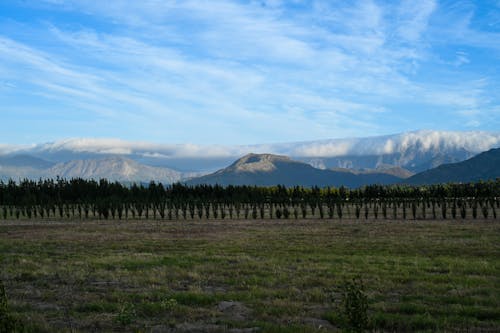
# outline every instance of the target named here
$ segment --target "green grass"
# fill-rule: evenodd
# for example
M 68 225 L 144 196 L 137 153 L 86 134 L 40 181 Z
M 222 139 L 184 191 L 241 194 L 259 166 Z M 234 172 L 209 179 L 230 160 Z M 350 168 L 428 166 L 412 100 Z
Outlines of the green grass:
M 153 327 L 182 328 L 185 323 L 221 329 L 259 327 L 261 332 L 313 332 L 318 329 L 311 320 L 330 320 L 329 330 L 339 328 L 339 288 L 344 281 L 356 276 L 361 276 L 369 302 L 368 312 L 371 328 L 376 331 L 500 331 L 500 224 L 494 221 L 377 221 L 277 220 L 237 221 L 219 221 L 133 222 L 35 222 L 1 221 L 0 226 L 0 279 L 4 282 L 12 315 L 28 323 L 31 331 L 151 331 Z M 233 301 L 243 305 L 244 309 L 222 311 L 218 306 L 223 301 Z

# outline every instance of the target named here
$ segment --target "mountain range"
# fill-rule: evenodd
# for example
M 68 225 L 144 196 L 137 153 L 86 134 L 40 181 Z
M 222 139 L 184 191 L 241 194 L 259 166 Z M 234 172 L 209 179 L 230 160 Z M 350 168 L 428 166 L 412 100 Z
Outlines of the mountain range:
M 185 178 L 198 175 L 194 173 L 182 173 L 171 169 L 159 167 L 154 167 L 142 164 L 130 159 L 119 156 L 113 156 L 95 159 L 79 160 L 75 160 L 59 163 L 53 163 L 37 158 L 22 155 L 9 158 L 0 159 L 0 179 L 4 180 L 28 178 L 28 179 L 51 178 L 55 179 L 57 177 L 69 179 L 73 178 L 96 179 L 105 178 L 109 180 L 123 182 L 148 182 L 152 180 L 168 184 L 180 181 Z
M 302 161 L 322 169 L 336 168 L 365 169 L 385 168 L 394 166 L 403 168 L 416 173 L 435 167 L 441 164 L 459 162 L 487 150 L 500 147 L 500 132 L 486 132 L 478 131 L 460 132 L 423 130 L 397 134 L 372 137 L 335 139 L 301 142 L 249 145 L 207 145 L 185 144 L 162 144 L 142 142 L 131 142 L 115 139 L 94 139 L 76 138 L 47 143 L 20 146 L 0 144 L 0 156 L 27 155 L 55 163 L 67 162 L 73 160 L 100 159 L 111 156 L 121 156 L 149 166 L 164 167 L 183 172 L 198 172 L 209 173 L 227 166 L 242 156 L 251 153 L 264 153 L 288 156 L 295 160 Z
M 483 180 L 487 180 L 500 178 L 500 149 L 497 148 L 481 153 L 474 157 L 465 161 L 449 164 L 444 164 L 432 169 L 420 173 L 406 179 L 405 183 L 416 185 L 455 182 L 475 182 Z
M 239 159 L 228 167 L 211 174 L 189 180 L 188 185 L 202 184 L 271 186 L 279 184 L 287 186 L 333 186 L 338 187 L 343 186 L 354 188 L 370 184 L 377 184 L 386 185 L 395 183 L 418 185 L 454 182 L 472 182 L 500 178 L 500 149 L 492 149 L 462 162 L 445 164 L 409 177 L 399 177 L 394 174 L 394 169 L 382 170 L 372 170 L 367 172 L 345 169 L 321 170 L 302 162 L 294 161 L 287 157 L 267 154 L 249 154 Z
M 248 154 L 238 160 L 228 167 L 211 174 L 196 178 L 187 181 L 188 185 L 204 184 L 235 185 L 245 185 L 268 186 L 278 185 L 293 186 L 334 186 L 339 187 L 343 185 L 352 188 L 374 183 L 385 184 L 390 184 L 398 182 L 402 179 L 396 176 L 382 172 L 353 172 L 347 169 L 341 170 L 332 170 L 315 168 L 308 164 L 298 161 L 291 160 L 289 157 L 269 154 Z
M 254 179 L 254 184 L 285 183 L 294 181 L 298 184 L 309 185 L 316 183 L 338 185 L 340 180 L 352 186 L 374 182 L 383 184 L 398 182 L 413 175 L 445 164 L 461 162 L 489 149 L 500 147 L 500 132 L 455 132 L 418 131 L 378 137 L 326 140 L 306 142 L 240 146 L 206 145 L 176 145 L 129 142 L 113 139 L 71 139 L 50 143 L 24 146 L 0 145 L 0 180 L 27 178 L 31 179 L 63 177 L 102 178 L 126 182 L 148 182 L 152 180 L 168 183 L 183 181 L 194 183 L 203 181 L 212 182 L 217 179 L 222 183 L 243 183 Z M 424 180 L 414 175 L 416 183 Z M 190 179 L 204 175 L 202 179 Z M 274 180 L 265 180 L 270 176 Z

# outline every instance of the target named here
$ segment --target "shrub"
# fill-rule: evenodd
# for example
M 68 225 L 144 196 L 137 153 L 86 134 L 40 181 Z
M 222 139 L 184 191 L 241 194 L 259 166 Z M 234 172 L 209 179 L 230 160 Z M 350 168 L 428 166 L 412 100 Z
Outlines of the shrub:
M 466 218 L 466 204 L 465 202 L 461 202 L 460 207 L 460 214 L 463 220 L 464 219 Z
M 225 219 L 226 215 L 225 205 L 223 205 L 225 204 L 221 205 L 220 210 L 221 219 Z
M 258 215 L 257 208 L 255 204 L 252 209 L 252 217 L 253 219 L 257 219 Z
M 301 208 L 302 218 L 305 219 L 307 215 L 307 208 L 305 204 L 301 204 Z
M 484 218 L 487 219 L 489 214 L 487 213 L 489 213 L 488 210 L 488 206 L 486 205 L 482 205 L 481 208 L 482 213 Z
M 161 305 L 162 309 L 167 311 L 171 311 L 176 309 L 178 307 L 178 303 L 176 299 L 172 298 L 167 298 L 163 300 L 162 299 Z
M 342 209 L 342 205 L 339 203 L 337 203 L 337 214 L 339 219 L 342 219 L 343 214 Z
M 472 202 L 472 215 L 475 220 L 477 217 L 478 206 L 477 201 L 474 200 L 473 204 Z
M 363 332 L 369 328 L 368 305 L 368 298 L 365 292 L 363 281 L 358 277 L 356 277 L 351 280 L 344 281 L 340 287 L 340 301 L 337 306 L 335 318 L 344 330 L 348 332 Z
M 136 320 L 137 315 L 136 312 L 134 305 L 130 303 L 126 303 L 124 304 L 123 304 L 119 311 L 119 312 L 116 317 L 116 322 L 122 325 L 129 325 Z
M 332 219 L 334 218 L 334 206 L 333 204 L 329 204 L 328 209 L 328 216 L 331 220 Z
M 289 219 L 290 213 L 289 209 L 286 207 L 284 207 L 283 210 L 283 216 L 285 219 Z

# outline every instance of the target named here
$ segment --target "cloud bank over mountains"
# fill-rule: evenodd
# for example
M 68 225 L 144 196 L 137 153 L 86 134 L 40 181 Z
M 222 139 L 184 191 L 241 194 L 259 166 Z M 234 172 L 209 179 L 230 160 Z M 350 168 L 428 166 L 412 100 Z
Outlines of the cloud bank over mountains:
M 152 159 L 197 158 L 195 159 L 213 158 L 240 157 L 249 153 L 267 153 L 285 155 L 295 157 L 328 157 L 351 156 L 386 155 L 402 153 L 411 150 L 418 152 L 438 152 L 462 149 L 473 154 L 485 151 L 491 148 L 500 147 L 500 132 L 482 132 L 478 131 L 464 132 L 417 131 L 384 136 L 361 138 L 352 138 L 290 143 L 280 143 L 260 145 L 207 145 L 185 144 L 166 144 L 142 142 L 134 142 L 117 139 L 100 139 L 78 138 L 62 140 L 54 142 L 25 146 L 0 145 L 0 154 L 29 153 L 42 155 L 66 151 L 76 153 L 87 153 L 107 155 L 136 155 Z
M 64 177 L 68 178 L 81 177 L 89 179 L 105 178 L 120 181 L 148 181 L 153 180 L 169 183 L 207 174 L 226 167 L 244 155 L 249 156 L 268 156 L 273 159 L 284 159 L 291 162 L 301 164 L 303 170 L 308 170 L 318 175 L 325 175 L 334 172 L 339 181 L 344 177 L 365 178 L 377 174 L 378 180 L 388 176 L 395 177 L 391 181 L 440 166 L 444 164 L 460 162 L 470 158 L 481 152 L 500 147 L 500 132 L 455 132 L 418 131 L 377 137 L 337 139 L 305 142 L 280 143 L 263 145 L 225 145 L 165 144 L 142 142 L 134 142 L 115 139 L 76 138 L 27 146 L 0 145 L 0 179 L 31 179 Z M 259 165 L 252 162 L 251 167 Z

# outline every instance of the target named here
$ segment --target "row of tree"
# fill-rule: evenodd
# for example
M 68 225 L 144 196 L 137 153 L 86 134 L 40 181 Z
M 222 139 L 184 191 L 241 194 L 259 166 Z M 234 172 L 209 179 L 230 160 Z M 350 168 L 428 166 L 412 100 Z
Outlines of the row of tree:
M 298 187 L 289 188 L 282 186 L 273 187 L 200 185 L 196 186 L 188 186 L 177 184 L 165 186 L 160 183 L 138 184 L 127 186 L 117 182 L 109 182 L 103 179 L 99 181 L 76 179 L 67 180 L 66 179 L 32 181 L 31 180 L 0 182 L 0 216 L 4 218 L 42 218 L 163 219 L 286 218 L 389 218 L 394 219 L 461 218 L 472 217 L 495 218 L 500 207 L 500 180 L 466 184 L 445 184 L 425 186 L 388 186 L 372 185 L 357 189 L 340 188 Z

